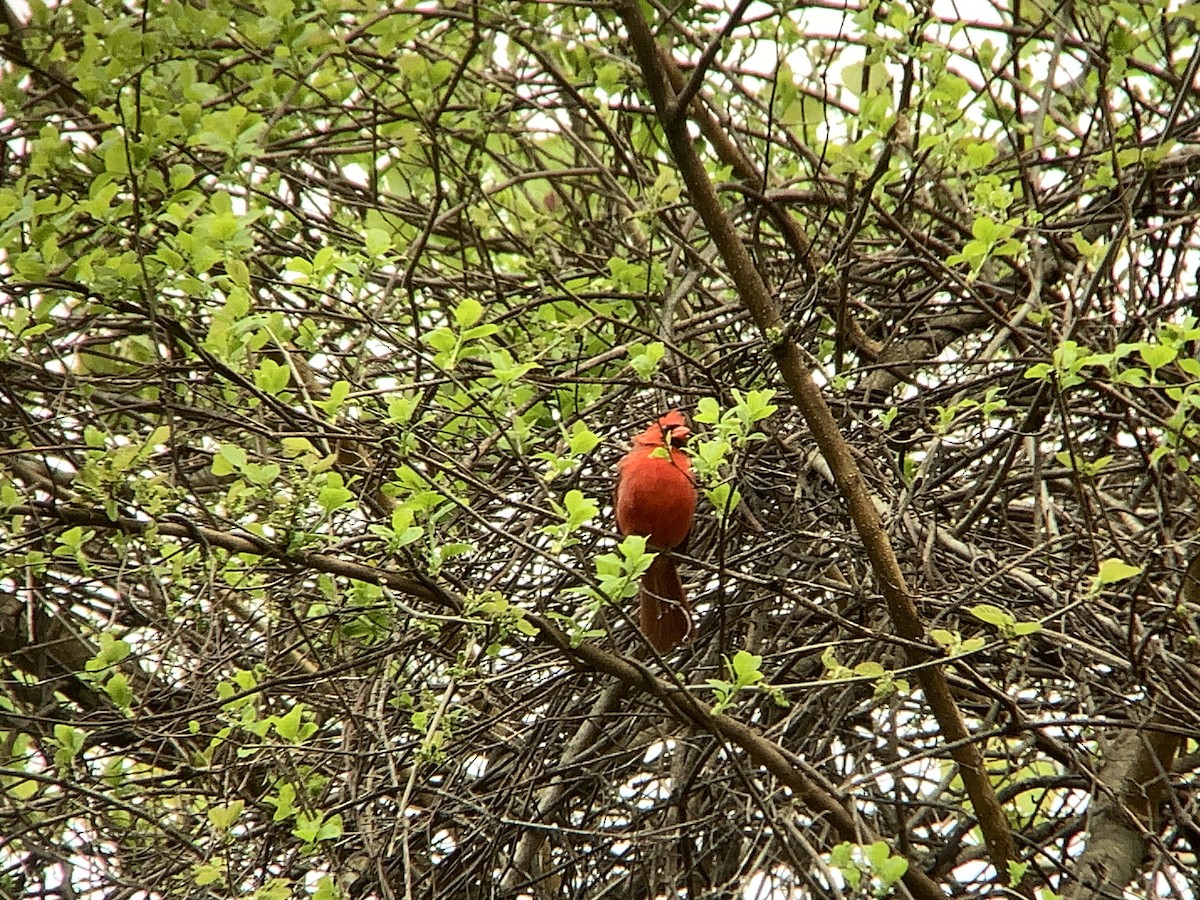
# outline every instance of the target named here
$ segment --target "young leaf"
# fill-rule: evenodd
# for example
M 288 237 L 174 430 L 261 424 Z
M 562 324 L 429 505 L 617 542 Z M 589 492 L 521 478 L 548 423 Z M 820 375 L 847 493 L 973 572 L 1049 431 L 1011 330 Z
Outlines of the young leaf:
M 242 814 L 246 802 L 239 799 L 225 805 L 211 807 L 208 811 L 208 819 L 217 831 L 226 832 L 235 824 Z
M 1095 579 L 1096 586 L 1100 587 L 1127 579 L 1142 573 L 1143 567 L 1133 566 L 1117 558 L 1108 558 L 1100 563 Z
M 998 627 L 1004 627 L 1011 626 L 1014 620 L 1010 614 L 995 606 L 988 604 L 979 604 L 973 607 L 968 611 L 976 618 L 988 624 Z
M 455 309 L 454 318 L 460 329 L 467 329 L 476 324 L 481 318 L 483 314 L 483 307 L 481 303 L 473 298 L 468 297 L 463 299 Z

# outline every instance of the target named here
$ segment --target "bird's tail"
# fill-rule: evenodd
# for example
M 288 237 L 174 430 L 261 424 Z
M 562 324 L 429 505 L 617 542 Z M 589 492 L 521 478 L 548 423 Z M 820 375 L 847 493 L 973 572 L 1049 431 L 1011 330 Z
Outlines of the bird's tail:
M 665 652 L 690 639 L 692 630 L 692 621 L 681 581 L 673 559 L 665 552 L 660 552 L 642 579 L 640 597 L 640 624 L 642 632 L 658 651 Z

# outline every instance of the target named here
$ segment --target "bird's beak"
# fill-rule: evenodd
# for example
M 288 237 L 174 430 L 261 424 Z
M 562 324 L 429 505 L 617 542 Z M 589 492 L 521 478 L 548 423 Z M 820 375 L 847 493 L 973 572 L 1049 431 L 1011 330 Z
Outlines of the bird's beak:
M 691 434 L 690 429 L 681 425 L 671 428 L 667 436 L 670 445 L 676 447 L 681 447 L 685 445 Z

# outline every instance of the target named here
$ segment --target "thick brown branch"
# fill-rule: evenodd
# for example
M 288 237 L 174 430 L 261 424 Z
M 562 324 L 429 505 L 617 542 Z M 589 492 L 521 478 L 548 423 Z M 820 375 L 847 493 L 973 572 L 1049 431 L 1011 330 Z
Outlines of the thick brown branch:
M 671 79 L 661 60 L 659 49 L 639 5 L 633 0 L 624 0 L 617 4 L 670 146 L 690 195 L 726 265 L 742 301 L 771 347 L 786 382 L 836 480 L 879 582 L 894 626 L 903 637 L 920 641 L 925 629 L 862 475 L 797 346 L 785 330 L 783 318 L 741 238 L 724 211 L 684 122 L 671 119 L 675 98 Z M 990 859 L 1001 880 L 1007 880 L 1008 862 L 1017 856 L 1008 823 L 986 773 L 979 748 L 970 739 L 970 733 L 939 667 L 922 667 L 919 674 L 921 686 L 958 765 L 988 847 Z M 910 662 L 924 662 L 922 653 L 911 651 Z
M 1098 777 L 1107 792 L 1094 799 L 1088 814 L 1089 841 L 1075 868 L 1075 879 L 1064 900 L 1094 900 L 1121 895 L 1140 870 L 1149 839 L 1157 827 L 1156 818 L 1164 796 L 1166 777 L 1180 744 L 1179 736 L 1153 731 L 1128 731 L 1117 735 L 1107 748 L 1106 759 Z

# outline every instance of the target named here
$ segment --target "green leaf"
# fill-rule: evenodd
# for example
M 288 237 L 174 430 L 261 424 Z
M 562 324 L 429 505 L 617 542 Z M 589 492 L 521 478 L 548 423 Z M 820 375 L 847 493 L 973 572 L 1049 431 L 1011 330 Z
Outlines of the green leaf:
M 292 743 L 298 743 L 302 740 L 303 728 L 303 719 L 304 703 L 296 703 L 288 713 L 282 717 L 276 719 L 274 727 L 279 736 Z
M 125 674 L 116 671 L 104 684 L 104 691 L 121 710 L 130 708 L 133 698 L 133 693 Z
M 343 822 L 341 814 L 336 814 L 328 819 L 324 819 L 324 814 L 320 811 L 313 813 L 302 812 L 297 815 L 296 826 L 293 830 L 293 835 L 305 843 L 314 844 L 321 841 L 335 839 L 341 836 L 343 829 Z
M 1178 354 L 1176 347 L 1159 344 L 1141 344 L 1138 348 L 1139 355 L 1149 368 L 1153 372 L 1173 361 Z
M 387 409 L 388 418 L 392 423 L 401 425 L 409 423 L 420 404 L 420 398 L 416 396 L 394 396 L 389 399 Z
M 1014 619 L 1008 612 L 989 604 L 978 604 L 967 611 L 976 618 L 988 624 L 999 627 L 1007 627 L 1013 625 Z
M 480 325 L 464 330 L 461 335 L 462 342 L 467 342 L 490 336 L 499 332 L 499 326 L 490 323 L 488 324 Z
M 460 329 L 466 329 L 476 324 L 481 318 L 483 314 L 483 305 L 474 299 L 469 297 L 463 299 L 454 310 L 454 318 Z
M 1030 866 L 1029 862 L 1023 862 L 1015 860 L 1009 860 L 1007 863 L 1008 874 L 1010 883 L 1015 884 L 1019 884 L 1023 879 Z
M 864 855 L 871 868 L 877 870 L 881 865 L 887 861 L 890 855 L 890 850 L 886 842 L 879 840 L 863 848 Z
M 826 678 L 833 680 L 841 680 L 853 677 L 853 673 L 851 669 L 839 661 L 834 646 L 829 646 L 823 652 L 821 658 L 822 664 L 826 670 Z
M 520 380 L 529 372 L 537 368 L 537 364 L 532 362 L 516 363 L 508 351 L 501 347 L 488 353 L 488 358 L 492 365 L 492 373 L 501 384 L 508 385 Z
M 860 62 L 852 62 L 844 67 L 842 73 L 842 83 L 854 95 L 861 98 L 877 96 L 886 90 L 886 86 L 891 82 L 891 77 L 886 67 L 881 63 L 872 63 L 865 67 L 866 75 L 864 84 L 864 64 Z
M 245 802 L 239 799 L 225 805 L 211 807 L 208 811 L 208 819 L 216 830 L 222 832 L 228 831 L 239 819 L 244 809 Z
M 538 628 L 531 622 L 522 616 L 515 619 L 513 623 L 514 628 L 520 633 L 528 637 L 535 637 L 540 633 Z
M 665 353 L 665 346 L 660 342 L 653 342 L 647 345 L 635 344 L 629 348 L 629 364 L 643 380 L 649 380 L 651 376 L 657 369 L 659 364 Z
M 246 465 L 246 453 L 242 448 L 229 444 L 222 444 L 213 460 L 212 467 L 213 474 L 217 476 L 223 476 L 239 472 Z
M 875 661 L 865 661 L 855 665 L 853 669 L 854 675 L 862 677 L 879 678 L 887 673 L 887 670 L 879 663 Z
M 123 140 L 120 136 L 116 136 L 104 145 L 103 156 L 105 171 L 114 175 L 123 176 L 128 175 L 128 158 Z
M 740 493 L 730 483 L 726 482 L 705 490 L 705 495 L 715 511 L 718 517 L 723 519 L 736 509 L 741 499 Z
M 272 818 L 273 822 L 280 822 L 295 815 L 298 810 L 295 804 L 296 792 L 295 787 L 289 783 L 282 783 L 276 796 L 268 796 L 264 799 L 276 808 Z
M 1145 387 L 1148 383 L 1148 377 L 1144 369 L 1136 368 L 1130 368 L 1119 371 L 1113 378 L 1113 383 L 1120 385 L 1130 385 L 1136 387 Z
M 281 474 L 281 467 L 273 463 L 261 464 L 247 462 L 242 468 L 242 473 L 247 481 L 260 487 L 266 487 L 275 483 Z
M 343 478 L 339 473 L 329 472 L 326 476 L 325 483 L 318 492 L 318 503 L 327 515 L 343 507 L 352 505 L 355 496 L 353 492 L 344 486 Z
M 422 339 L 427 343 L 435 350 L 441 352 L 448 352 L 454 349 L 458 344 L 458 336 L 450 329 L 446 327 L 441 327 L 434 330 L 423 335 Z
M 930 92 L 931 99 L 952 105 L 956 105 L 970 92 L 970 84 L 963 77 L 946 71 L 937 81 Z
M 74 759 L 83 749 L 88 734 L 84 730 L 65 724 L 56 724 L 53 730 L 55 742 L 58 744 L 60 752 L 64 754 L 67 760 Z M 55 760 L 59 758 L 58 753 Z
M 192 877 L 195 884 L 202 887 L 213 884 L 221 880 L 223 875 L 223 865 L 218 861 L 198 863 L 193 866 L 192 871 Z
M 315 403 L 331 419 L 335 419 L 351 392 L 351 385 L 346 380 L 337 380 L 330 386 L 328 400 Z
M 288 385 L 291 375 L 290 367 L 279 364 L 270 359 L 263 359 L 254 375 L 255 384 L 261 390 L 272 395 L 276 395 L 282 392 Z
M 996 148 L 992 143 L 983 141 L 969 141 L 964 148 L 965 153 L 964 158 L 967 168 L 974 170 L 980 170 L 989 165 L 996 157 Z
M 694 420 L 698 423 L 712 425 L 717 424 L 720 420 L 720 408 L 715 398 L 710 397 L 706 397 L 701 399 L 697 405 L 697 410 L 694 416 Z
M 85 671 L 94 672 L 110 668 L 128 657 L 132 649 L 131 644 L 123 639 L 116 639 L 111 632 L 103 632 L 98 636 L 99 650 L 95 657 L 85 663 Z
M 932 629 L 929 633 L 929 637 L 935 642 L 943 646 L 949 647 L 958 643 L 961 636 L 944 629 Z
M 60 533 L 56 539 L 61 548 L 71 553 L 78 553 L 82 548 L 94 535 L 93 531 L 85 530 L 80 526 L 75 526 Z
M 602 438 L 593 432 L 582 422 L 576 422 L 568 439 L 568 445 L 571 453 L 576 456 L 587 455 L 601 443 Z
M 380 258 L 392 249 L 392 242 L 390 233 L 380 228 L 367 228 L 364 237 L 364 245 L 368 255 L 374 258 Z
M 1117 558 L 1108 558 L 1100 563 L 1095 581 L 1098 586 L 1102 586 L 1118 582 L 1141 574 L 1144 567 L 1130 565 Z
M 892 856 L 875 866 L 875 873 L 885 888 L 892 886 L 900 880 L 906 873 L 909 865 L 908 860 L 901 856 Z
M 584 495 L 580 490 L 570 490 L 564 498 L 564 504 L 567 514 L 567 526 L 570 531 L 576 530 L 583 524 L 591 520 L 598 514 L 599 508 L 597 503 Z
M 294 884 L 288 879 L 276 877 L 269 880 L 253 894 L 252 900 L 292 900 Z
M 729 664 L 729 668 L 738 685 L 751 685 L 765 677 L 761 671 L 762 657 L 751 653 L 743 649 L 734 654 Z
M 745 393 L 744 397 L 740 397 L 739 405 L 745 409 L 751 422 L 756 423 L 772 415 L 778 410 L 778 406 L 772 403 L 775 393 L 774 389 L 764 389 L 762 390 L 751 390 Z M 735 391 L 735 397 L 739 393 Z
M 1076 250 L 1085 258 L 1094 261 L 1102 254 L 1105 248 L 1105 244 L 1100 241 L 1094 242 L 1089 242 L 1080 231 L 1076 230 L 1071 232 L 1071 239 Z
M 340 813 L 332 816 L 324 821 L 318 831 L 316 841 L 333 840 L 342 835 L 344 829 L 342 816 Z
M 325 874 L 318 879 L 317 886 L 312 896 L 312 900 L 342 900 L 343 895 L 333 878 Z
M 1045 379 L 1053 373 L 1053 367 L 1047 363 L 1038 363 L 1027 368 L 1023 377 L 1030 379 Z

